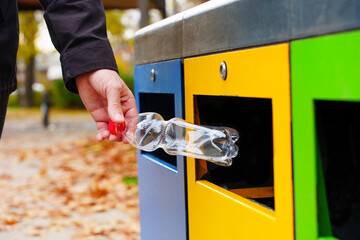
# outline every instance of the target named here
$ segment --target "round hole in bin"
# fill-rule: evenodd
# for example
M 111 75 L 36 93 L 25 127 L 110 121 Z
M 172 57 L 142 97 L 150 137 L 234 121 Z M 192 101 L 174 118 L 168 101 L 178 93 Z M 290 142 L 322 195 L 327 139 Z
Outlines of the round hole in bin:
M 220 66 L 220 75 L 223 80 L 226 80 L 227 76 L 227 66 L 225 61 L 223 61 Z
M 155 82 L 155 70 L 153 69 L 151 69 L 151 78 L 152 82 Z

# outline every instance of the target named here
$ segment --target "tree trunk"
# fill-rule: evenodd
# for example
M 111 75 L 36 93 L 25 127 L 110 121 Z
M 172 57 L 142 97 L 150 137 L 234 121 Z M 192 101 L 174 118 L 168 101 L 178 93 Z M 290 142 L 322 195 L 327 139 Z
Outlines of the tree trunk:
M 22 104 L 20 104 L 24 107 L 31 107 L 34 105 L 33 94 L 32 86 L 34 82 L 35 74 L 35 55 L 31 56 L 27 64 L 26 68 L 24 88 L 24 94 L 22 98 Z

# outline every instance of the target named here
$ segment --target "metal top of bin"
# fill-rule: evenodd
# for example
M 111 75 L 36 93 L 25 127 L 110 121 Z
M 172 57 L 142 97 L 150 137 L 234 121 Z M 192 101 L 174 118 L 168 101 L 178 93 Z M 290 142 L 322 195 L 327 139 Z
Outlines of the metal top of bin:
M 135 37 L 134 43 L 135 59 L 135 65 L 174 59 L 178 59 L 182 57 L 182 25 L 183 13 L 179 13 L 163 20 L 143 28 L 137 31 Z
M 270 1 L 256 0 L 212 0 L 139 30 L 135 36 L 135 65 L 196 56 L 256 46 L 285 42 L 295 39 L 360 28 L 360 1 L 356 0 L 274 0 Z

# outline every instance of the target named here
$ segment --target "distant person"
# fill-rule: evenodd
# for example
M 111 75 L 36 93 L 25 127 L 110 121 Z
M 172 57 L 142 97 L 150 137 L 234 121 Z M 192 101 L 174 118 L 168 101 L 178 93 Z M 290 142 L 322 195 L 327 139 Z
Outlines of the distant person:
M 117 67 L 112 50 L 107 37 L 105 12 L 101 0 L 39 0 L 45 12 L 44 16 L 53 44 L 60 54 L 64 84 L 69 91 L 79 94 L 85 106 L 95 121 L 98 129 L 97 140 L 101 141 L 105 139 L 112 141 L 122 140 L 118 137 L 110 134 L 107 128 L 110 119 L 116 123 L 127 122 L 129 131 L 134 131 L 136 122 L 130 119 L 136 119 L 137 115 L 135 100 L 132 93 L 120 77 L 117 71 Z M 18 47 L 19 32 L 18 13 L 16 0 L 0 0 L 0 139 L 4 123 L 9 95 L 17 88 L 16 73 L 16 58 Z
M 50 91 L 49 90 L 45 90 L 42 97 L 42 102 L 40 107 L 42 116 L 42 124 L 44 128 L 48 128 L 49 122 L 49 113 L 52 102 L 51 101 Z

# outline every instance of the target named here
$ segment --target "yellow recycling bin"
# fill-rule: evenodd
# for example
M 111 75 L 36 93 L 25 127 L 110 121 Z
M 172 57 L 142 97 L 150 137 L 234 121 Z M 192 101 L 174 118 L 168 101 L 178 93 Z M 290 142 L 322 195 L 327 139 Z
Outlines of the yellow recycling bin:
M 231 167 L 220 167 L 201 160 L 188 158 L 187 172 L 188 188 L 189 240 L 204 239 L 227 239 L 262 239 L 287 240 L 294 239 L 293 194 L 291 148 L 291 127 L 289 53 L 289 44 L 284 44 L 184 59 L 184 78 L 185 112 L 186 120 L 197 124 L 225 126 L 233 127 L 239 131 L 239 154 Z

